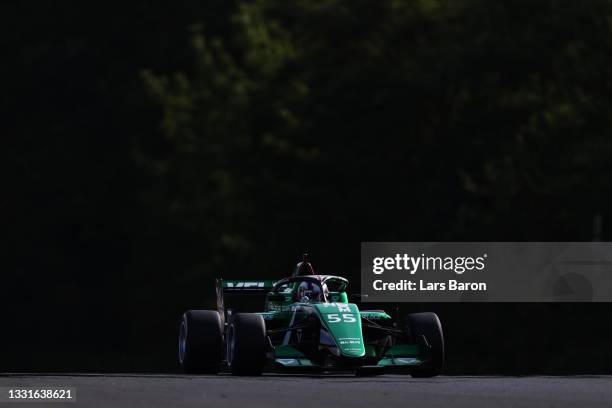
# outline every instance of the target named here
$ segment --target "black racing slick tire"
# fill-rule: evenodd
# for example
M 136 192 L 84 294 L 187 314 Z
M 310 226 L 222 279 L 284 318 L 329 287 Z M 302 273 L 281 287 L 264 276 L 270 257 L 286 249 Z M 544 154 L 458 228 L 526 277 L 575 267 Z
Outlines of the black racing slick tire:
M 231 375 L 246 376 L 256 376 L 262 374 L 266 361 L 266 356 L 268 345 L 265 323 L 262 316 L 258 314 L 248 313 L 235 313 L 231 318 L 227 333 L 227 361 Z
M 429 356 L 426 362 L 422 365 L 415 367 L 411 372 L 412 377 L 421 378 L 433 377 L 439 375 L 442 371 L 444 364 L 444 341 L 442 327 L 438 316 L 434 313 L 427 312 L 425 313 L 419 313 L 409 314 L 406 319 L 406 329 L 409 331 L 412 342 L 422 345 L 428 352 Z
M 217 374 L 220 369 L 223 351 L 223 328 L 219 313 L 217 311 L 205 310 L 190 310 L 185 312 L 181 320 L 179 334 L 179 362 L 182 366 L 185 372 L 195 374 Z

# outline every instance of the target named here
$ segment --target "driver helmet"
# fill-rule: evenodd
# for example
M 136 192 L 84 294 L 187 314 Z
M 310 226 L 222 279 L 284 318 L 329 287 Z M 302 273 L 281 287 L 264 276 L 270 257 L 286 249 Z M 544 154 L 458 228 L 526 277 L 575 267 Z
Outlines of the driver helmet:
M 301 302 L 324 302 L 325 300 L 324 293 L 325 289 L 322 291 L 320 286 L 313 282 L 304 281 L 298 286 L 297 293 L 297 300 Z

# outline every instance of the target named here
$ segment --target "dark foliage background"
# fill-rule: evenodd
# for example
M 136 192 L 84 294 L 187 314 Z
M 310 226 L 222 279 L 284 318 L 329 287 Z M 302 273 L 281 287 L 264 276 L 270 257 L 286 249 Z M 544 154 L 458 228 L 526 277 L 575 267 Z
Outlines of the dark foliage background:
M 289 274 L 300 253 L 309 250 L 319 271 L 344 275 L 357 282 L 360 241 L 582 241 L 609 239 L 612 95 L 612 1 L 371 0 L 210 1 L 98 3 L 3 3 L 0 7 L 2 58 L 2 191 L 0 195 L 3 322 L 0 371 L 175 370 L 177 320 L 184 309 L 211 306 L 213 277 L 280 277 Z M 449 373 L 609 373 L 612 363 L 608 304 L 405 304 L 401 309 L 437 311 L 446 327 Z M 603 229 L 593 228 L 593 219 L 602 220 Z

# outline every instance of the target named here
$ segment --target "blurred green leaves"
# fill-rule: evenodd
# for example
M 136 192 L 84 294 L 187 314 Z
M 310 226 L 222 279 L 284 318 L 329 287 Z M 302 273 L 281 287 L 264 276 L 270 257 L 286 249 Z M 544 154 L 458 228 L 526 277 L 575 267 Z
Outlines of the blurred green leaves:
M 228 24 L 231 28 L 225 37 L 207 36 L 204 24 L 193 29 L 193 66 L 172 74 L 141 73 L 147 89 L 163 109 L 162 131 L 175 150 L 162 159 L 173 172 L 168 176 L 177 187 L 174 198 L 182 201 L 190 219 L 199 223 L 210 248 L 225 248 L 230 258 L 256 259 L 256 247 L 271 252 L 275 247 L 292 251 L 300 245 L 329 245 L 325 237 L 359 241 L 363 239 L 546 239 L 558 234 L 589 234 L 586 227 L 575 225 L 572 232 L 559 224 L 568 213 L 589 214 L 608 205 L 611 195 L 602 193 L 611 174 L 606 161 L 612 146 L 609 138 L 612 85 L 604 74 L 612 48 L 609 20 L 612 6 L 608 1 L 573 3 L 552 1 L 532 2 L 491 2 L 475 0 L 452 2 L 345 1 L 341 0 L 280 2 L 262 0 L 240 3 Z M 408 232 L 397 223 L 407 213 L 417 215 Z M 530 237 L 534 219 L 544 224 L 543 230 Z M 574 191 L 580 191 L 589 200 L 577 201 Z M 289 237 L 280 244 L 278 236 Z

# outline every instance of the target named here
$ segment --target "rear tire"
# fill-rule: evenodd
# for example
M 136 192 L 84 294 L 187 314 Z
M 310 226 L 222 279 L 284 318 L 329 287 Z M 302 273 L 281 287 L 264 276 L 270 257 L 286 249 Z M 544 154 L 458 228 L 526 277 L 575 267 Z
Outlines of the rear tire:
M 444 364 L 444 342 L 442 329 L 440 321 L 437 315 L 434 313 L 425 312 L 427 313 L 416 313 L 408 315 L 406 321 L 407 328 L 414 343 L 419 344 L 429 350 L 429 360 L 422 365 L 414 368 L 411 372 L 412 377 L 419 378 L 425 378 L 439 375 L 442 371 Z
M 238 313 L 231 316 L 233 317 L 228 327 L 227 342 L 227 360 L 230 371 L 232 375 L 245 376 L 256 376 L 262 374 L 266 361 L 266 354 L 268 346 L 265 323 L 262 316 L 258 314 L 248 313 Z
M 198 373 L 217 374 L 219 371 L 222 359 L 223 347 L 223 331 L 220 316 L 217 311 L 205 310 L 189 310 L 183 315 L 180 326 L 179 337 L 179 362 L 183 367 L 185 372 L 194 374 Z

